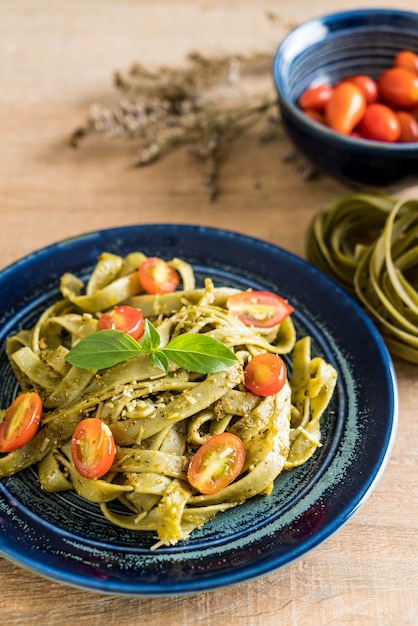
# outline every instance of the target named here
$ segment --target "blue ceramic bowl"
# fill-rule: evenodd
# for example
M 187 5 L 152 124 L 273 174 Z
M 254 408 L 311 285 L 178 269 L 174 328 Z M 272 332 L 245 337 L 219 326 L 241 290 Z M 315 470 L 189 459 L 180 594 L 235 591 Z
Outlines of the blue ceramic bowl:
M 351 74 L 367 74 L 375 78 L 384 70 L 392 65 L 395 54 L 402 49 L 408 49 L 418 52 L 418 13 L 388 9 L 364 9 L 331 14 L 307 21 L 293 30 L 281 43 L 274 58 L 273 76 L 278 95 L 279 106 L 284 126 L 290 138 L 300 153 L 325 173 L 352 187 L 390 187 L 418 180 L 418 143 L 386 143 L 354 138 L 337 133 L 306 116 L 297 106 L 296 100 L 308 86 L 329 82 L 333 84 Z

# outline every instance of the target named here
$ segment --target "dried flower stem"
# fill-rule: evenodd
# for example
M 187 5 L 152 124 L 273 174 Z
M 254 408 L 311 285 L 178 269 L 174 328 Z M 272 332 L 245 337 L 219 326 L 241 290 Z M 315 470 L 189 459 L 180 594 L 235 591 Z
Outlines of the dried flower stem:
M 240 78 L 242 72 L 258 72 L 264 67 L 264 72 L 270 71 L 271 55 L 263 53 L 247 56 L 238 55 L 232 56 L 206 57 L 194 51 L 188 57 L 189 64 L 181 69 L 163 66 L 152 72 L 139 64 L 134 64 L 125 75 L 118 71 L 114 77 L 115 87 L 124 94 L 123 98 L 110 106 L 93 105 L 85 125 L 74 130 L 66 142 L 71 146 L 77 148 L 81 139 L 92 132 L 102 133 L 109 138 L 131 138 L 139 142 L 139 154 L 134 166 L 145 166 L 181 147 L 188 147 L 190 154 L 204 162 L 203 180 L 210 200 L 214 201 L 219 192 L 218 184 L 220 168 L 235 140 L 264 118 L 268 121 L 262 139 L 271 139 L 279 127 L 277 120 L 277 103 L 275 95 L 269 92 L 255 95 L 244 95 Z M 208 96 L 207 91 L 226 84 L 239 92 L 217 100 L 216 104 Z M 272 110 L 276 110 L 276 120 L 272 123 Z

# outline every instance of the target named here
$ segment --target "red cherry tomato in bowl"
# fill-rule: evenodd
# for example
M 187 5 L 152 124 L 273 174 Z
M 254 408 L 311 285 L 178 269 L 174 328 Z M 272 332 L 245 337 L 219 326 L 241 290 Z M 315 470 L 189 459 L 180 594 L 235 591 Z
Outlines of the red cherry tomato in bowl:
M 362 137 L 371 140 L 387 142 L 395 142 L 399 139 L 401 130 L 400 122 L 396 113 L 386 105 L 379 103 L 373 103 L 368 106 L 364 115 L 359 124 L 358 129 Z
M 213 436 L 209 439 L 201 446 L 193 457 L 188 467 L 187 478 L 190 484 L 198 491 L 203 494 L 208 495 L 217 493 L 236 479 L 242 470 L 244 464 L 246 452 L 245 447 L 241 439 L 232 433 L 224 432 Z
M 294 311 L 294 308 L 283 298 L 273 293 L 264 291 L 245 291 L 230 296 L 227 301 L 226 306 L 230 313 L 236 317 L 247 326 L 253 326 L 259 328 L 271 328 L 280 323 Z
M 409 109 L 408 108 L 408 112 L 418 121 L 418 104 L 413 107 Z
M 418 142 L 418 120 L 411 112 L 407 111 L 397 111 L 397 116 L 399 120 L 400 124 L 400 135 L 398 141 L 403 143 L 408 142 Z
M 324 124 L 325 124 L 325 120 L 323 112 L 315 110 L 316 109 L 304 109 L 304 111 L 305 115 L 309 117 L 319 123 Z
M 414 73 L 418 74 L 418 54 L 410 50 L 401 50 L 395 57 L 394 66 L 399 67 L 403 67 L 410 70 Z
M 305 110 L 313 110 L 321 112 L 324 111 L 326 104 L 330 98 L 334 88 L 327 84 L 309 87 L 301 94 L 298 100 L 298 105 Z
M 149 257 L 140 265 L 138 271 L 140 283 L 143 289 L 149 294 L 168 293 L 175 291 L 179 283 L 179 277 L 177 271 L 165 261 L 157 257 Z
M 366 99 L 362 90 L 356 85 L 348 81 L 344 81 L 336 86 L 325 108 L 325 119 L 328 126 L 334 130 L 347 135 L 352 132 L 362 118 L 366 108 Z
M 282 389 L 287 379 L 287 371 L 286 366 L 281 357 L 276 354 L 270 353 L 263 353 L 254 357 L 246 366 L 244 372 L 244 383 L 247 389 L 254 394 L 262 396 L 269 396 L 274 395 Z
M 89 479 L 96 479 L 101 477 L 109 471 L 113 463 L 116 452 L 116 448 L 113 435 L 108 425 L 98 418 L 86 418 L 78 423 L 74 431 L 71 442 L 71 453 L 73 462 L 76 470 L 82 477 Z
M 128 305 L 125 305 L 116 307 L 110 311 L 101 315 L 99 321 L 99 327 L 101 330 L 114 329 L 122 331 L 130 335 L 135 339 L 139 339 L 144 334 L 145 323 L 143 315 L 140 310 Z
M 23 392 L 17 396 L 8 408 L 0 425 L 0 452 L 4 453 L 13 451 L 23 446 L 31 440 L 37 432 L 40 422 L 43 408 L 40 396 L 35 392 Z
M 378 87 L 376 81 L 369 76 L 361 74 L 362 75 L 355 75 L 344 79 L 358 86 L 362 91 L 366 99 L 366 103 L 369 104 L 377 101 L 378 97 Z
M 418 75 L 403 67 L 392 67 L 382 73 L 378 80 L 378 86 L 380 95 L 383 101 L 392 108 L 406 108 L 411 107 L 418 103 Z

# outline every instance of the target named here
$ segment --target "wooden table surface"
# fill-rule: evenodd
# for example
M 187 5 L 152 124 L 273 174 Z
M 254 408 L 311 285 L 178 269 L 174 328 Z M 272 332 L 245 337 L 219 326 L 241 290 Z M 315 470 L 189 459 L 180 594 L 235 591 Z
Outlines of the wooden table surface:
M 209 225 L 239 231 L 271 242 L 304 257 L 304 234 L 315 212 L 346 189 L 324 176 L 309 182 L 302 181 L 284 158 L 290 148 L 284 139 L 261 145 L 255 130 L 237 142 L 222 170 L 220 196 L 214 204 L 207 201 L 199 166 L 184 149 L 145 169 L 131 167 L 136 155 L 135 142 L 109 141 L 99 136 L 88 137 L 78 151 L 69 149 L 63 139 L 86 119 L 90 103 L 116 98 L 111 76 L 115 70 L 127 70 L 135 60 L 153 68 L 161 64 L 181 65 L 192 49 L 210 55 L 234 53 L 273 52 L 289 25 L 332 10 L 366 6 L 391 6 L 416 10 L 416 0 L 403 0 L 397 3 L 351 0 L 283 0 L 279 2 L 236 0 L 2 0 L 0 7 L 0 126 L 1 136 L 0 159 L 0 268 L 34 250 L 67 237 L 101 228 L 138 223 L 176 223 Z M 54 625 L 65 622 L 91 626 L 133 624 L 213 626 L 219 624 L 290 626 L 348 624 L 353 626 L 418 625 L 417 575 L 418 465 L 418 371 L 415 365 L 394 361 L 399 381 L 400 409 L 398 433 L 389 464 L 373 494 L 348 523 L 319 548 L 279 571 L 234 587 L 189 597 L 149 599 L 98 594 L 50 582 L 0 558 L 0 620 L 1 624 Z M 418 198 L 418 187 L 399 191 Z M 280 17 L 273 22 L 265 17 L 270 10 Z

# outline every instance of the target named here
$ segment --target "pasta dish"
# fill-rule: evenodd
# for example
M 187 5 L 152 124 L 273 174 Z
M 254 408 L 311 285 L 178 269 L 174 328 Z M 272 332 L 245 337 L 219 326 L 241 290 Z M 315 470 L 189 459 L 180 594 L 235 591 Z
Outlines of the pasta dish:
M 8 477 L 30 466 L 36 467 L 41 489 L 53 493 L 73 489 L 80 497 L 96 503 L 109 522 L 131 530 L 152 532 L 157 537 L 154 547 L 177 544 L 222 511 L 240 505 L 250 497 L 269 495 L 278 475 L 308 461 L 321 444 L 321 422 L 334 391 L 337 376 L 334 368 L 322 358 L 311 354 L 311 337 L 297 337 L 290 304 L 267 292 L 242 291 L 214 284 L 210 276 L 197 288 L 192 267 L 179 258 L 148 267 L 155 258 L 136 252 L 123 257 L 103 252 L 85 284 L 72 273 L 62 275 L 60 285 L 61 299 L 45 310 L 31 329 L 23 329 L 7 340 L 6 352 L 21 390 L 20 403 L 0 410 L 0 478 Z M 118 324 L 131 311 L 140 311 L 138 337 Z M 166 283 L 173 275 L 178 279 L 167 287 Z M 36 427 L 31 420 L 37 414 Z

